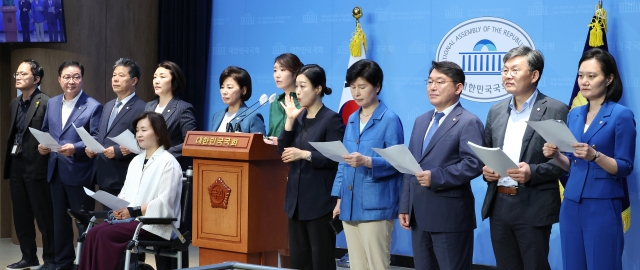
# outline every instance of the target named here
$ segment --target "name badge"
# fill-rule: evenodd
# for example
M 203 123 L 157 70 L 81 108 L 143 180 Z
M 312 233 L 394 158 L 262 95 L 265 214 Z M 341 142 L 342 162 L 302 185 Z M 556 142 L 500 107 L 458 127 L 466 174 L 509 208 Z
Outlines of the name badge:
M 12 148 L 12 150 L 10 154 L 13 156 L 15 156 L 20 153 L 21 149 L 21 145 L 16 143 L 15 143 Z

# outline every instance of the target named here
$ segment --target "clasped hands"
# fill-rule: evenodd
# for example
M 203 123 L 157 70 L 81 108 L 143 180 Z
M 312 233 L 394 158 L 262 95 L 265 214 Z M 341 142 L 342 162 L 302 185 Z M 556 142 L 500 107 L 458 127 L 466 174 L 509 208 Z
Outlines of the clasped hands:
M 112 212 L 113 215 L 116 219 L 121 220 L 131 218 L 131 216 L 128 209 L 126 208 L 125 208 L 115 211 Z

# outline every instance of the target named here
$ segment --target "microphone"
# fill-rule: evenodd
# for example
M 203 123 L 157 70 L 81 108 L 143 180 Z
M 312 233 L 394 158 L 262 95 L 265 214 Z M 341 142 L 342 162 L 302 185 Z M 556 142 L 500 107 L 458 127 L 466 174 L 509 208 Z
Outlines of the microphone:
M 243 113 L 254 106 L 259 103 L 262 103 L 263 100 L 267 100 L 268 98 L 269 97 L 265 94 L 263 94 L 258 101 L 244 110 Z M 240 118 L 238 117 L 234 119 L 233 119 L 228 123 L 226 128 L 227 132 L 233 132 L 233 131 L 232 127 L 231 130 L 229 127 L 231 126 L 230 122 L 234 121 L 232 120 L 237 120 Z M 213 130 L 213 125 L 215 125 L 215 123 L 212 123 L 212 125 L 211 129 Z
M 261 105 L 246 115 L 235 124 L 235 132 L 242 132 L 240 125 L 240 123 L 250 115 L 256 111 L 261 107 L 264 106 L 267 102 L 270 104 L 275 101 L 276 97 L 276 94 L 274 93 L 267 99 L 269 100 L 262 100 L 262 97 L 261 100 Z

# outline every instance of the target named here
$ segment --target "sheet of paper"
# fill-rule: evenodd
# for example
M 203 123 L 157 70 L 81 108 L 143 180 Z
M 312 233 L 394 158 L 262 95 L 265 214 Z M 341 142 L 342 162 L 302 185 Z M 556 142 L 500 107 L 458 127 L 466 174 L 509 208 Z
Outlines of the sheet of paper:
M 507 156 L 505 152 L 499 148 L 489 148 L 477 145 L 471 142 L 467 142 L 470 147 L 482 161 L 484 164 L 502 177 L 507 177 L 507 169 L 518 168 L 517 164 Z
M 106 149 L 98 142 L 82 127 L 78 128 L 72 123 L 73 126 L 80 137 L 85 144 L 87 149 L 94 152 L 99 153 L 100 153 Z
M 101 203 L 114 210 L 119 210 L 128 207 L 130 203 L 104 191 L 100 191 L 94 192 L 84 187 L 85 193 L 89 196 L 93 198 Z
M 326 157 L 334 161 L 339 162 L 347 162 L 340 156 L 350 154 L 345 147 L 342 142 L 338 141 L 334 141 L 330 142 L 309 142 L 314 148 Z
M 549 143 L 553 144 L 557 146 L 561 152 L 574 152 L 575 148 L 570 146 L 574 143 L 578 142 L 569 129 L 565 123 L 550 119 L 549 120 L 539 121 L 526 121 L 528 125 L 529 125 L 545 139 Z
M 62 147 L 49 133 L 43 132 L 33 128 L 29 127 L 29 129 L 31 133 L 42 146 L 46 147 L 51 149 L 51 151 L 56 152 Z
M 423 171 L 411 152 L 403 143 L 398 145 L 392 146 L 385 149 L 373 148 L 372 149 L 387 161 L 395 168 L 401 173 L 410 174 L 415 174 Z
M 135 154 L 139 154 L 142 152 L 134 135 L 128 129 L 119 135 L 115 137 L 109 137 L 107 138 L 111 140 L 117 144 L 126 148 L 130 151 Z

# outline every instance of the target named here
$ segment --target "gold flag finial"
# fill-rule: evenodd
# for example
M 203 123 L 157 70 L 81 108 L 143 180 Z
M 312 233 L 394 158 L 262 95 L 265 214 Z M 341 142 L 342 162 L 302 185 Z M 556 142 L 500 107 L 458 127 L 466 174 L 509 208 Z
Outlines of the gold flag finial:
M 359 20 L 363 15 L 362 9 L 358 6 L 354 8 L 352 12 L 352 16 L 355 18 L 357 23 L 359 22 Z

